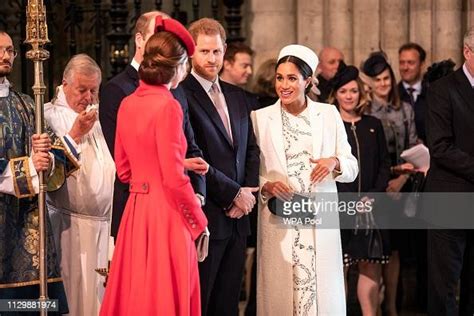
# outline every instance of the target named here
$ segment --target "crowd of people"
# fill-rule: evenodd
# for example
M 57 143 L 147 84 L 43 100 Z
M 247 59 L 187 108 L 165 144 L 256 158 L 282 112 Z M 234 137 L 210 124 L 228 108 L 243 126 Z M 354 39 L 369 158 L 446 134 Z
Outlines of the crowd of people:
M 317 55 L 311 48 L 297 44 L 284 46 L 276 57 L 263 62 L 253 74 L 253 49 L 241 42 L 227 42 L 225 28 L 215 19 L 201 18 L 187 28 L 161 11 L 146 12 L 137 19 L 134 32 L 135 53 L 130 64 L 121 73 L 102 85 L 101 69 L 93 59 L 85 54 L 74 55 L 65 66 L 62 81 L 51 101 L 44 106 L 46 133 L 34 134 L 34 101 L 27 95 L 17 92 L 8 80 L 17 52 L 9 34 L 0 30 L 0 299 L 37 299 L 39 295 L 38 207 L 39 173 L 44 171 L 47 187 L 48 298 L 59 300 L 57 313 L 79 315 L 239 315 L 245 270 L 246 315 L 346 315 L 350 269 L 355 268 L 357 276 L 356 294 L 362 315 L 398 315 L 404 290 L 399 281 L 405 258 L 416 259 L 416 297 L 418 312 L 430 315 L 474 315 L 474 229 L 381 229 L 372 224 L 360 230 L 359 221 L 375 224 L 375 219 L 364 211 L 354 217 L 355 225 L 340 228 L 338 211 L 325 213 L 323 220 L 332 224 L 323 228 L 313 223 L 321 219 L 316 213 L 309 225 L 298 220 L 306 219 L 281 212 L 323 195 L 329 204 L 344 199 L 342 194 L 351 193 L 367 207 L 383 193 L 392 201 L 386 205 L 376 204 L 373 212 L 412 217 L 404 192 L 474 192 L 474 124 L 474 27 L 467 31 L 463 44 L 464 63 L 458 70 L 450 59 L 426 67 L 426 51 L 416 43 L 402 44 L 399 53 L 399 83 L 384 51 L 371 52 L 360 66 L 347 65 L 340 49 L 325 46 Z M 402 159 L 402 152 L 424 143 L 430 152 L 430 167 L 428 171 Z M 110 265 L 107 279 L 94 271 Z M 436 206 L 424 211 L 439 214 L 448 211 Z

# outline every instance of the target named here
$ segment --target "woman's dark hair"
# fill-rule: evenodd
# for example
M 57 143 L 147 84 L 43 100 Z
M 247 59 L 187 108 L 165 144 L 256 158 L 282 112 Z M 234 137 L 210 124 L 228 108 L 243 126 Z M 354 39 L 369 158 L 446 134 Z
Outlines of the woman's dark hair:
M 178 66 L 187 61 L 187 53 L 185 48 L 177 36 L 169 32 L 161 31 L 151 36 L 145 47 L 144 57 L 139 69 L 139 77 L 146 83 L 152 85 L 167 84 L 172 80 L 176 73 Z
M 401 103 L 398 91 L 397 81 L 391 65 L 388 63 L 387 58 L 385 53 L 381 51 L 377 52 L 374 52 L 370 54 L 368 59 L 364 63 L 362 68 L 364 73 L 369 76 L 375 79 L 379 75 L 383 72 L 388 69 L 391 80 L 391 88 L 388 99 L 388 102 L 397 110 L 401 107 Z M 375 94 L 374 90 L 371 95 Z M 371 105 L 369 104 L 369 110 Z
M 423 80 L 428 84 L 433 82 L 441 78 L 454 72 L 455 63 L 450 59 L 446 59 L 448 60 L 441 60 L 443 61 L 433 63 L 427 70 L 427 71 L 424 76 Z
M 275 89 L 275 72 L 277 63 L 277 59 L 268 59 L 260 65 L 255 75 L 254 79 L 252 92 L 258 95 L 262 95 L 266 96 L 277 97 Z
M 281 58 L 278 61 L 276 65 L 275 70 L 277 69 L 279 65 L 283 63 L 290 62 L 294 64 L 297 68 L 302 76 L 305 80 L 312 77 L 313 73 L 310 66 L 300 58 L 293 56 L 289 55 L 291 56 L 285 56 Z M 305 90 L 305 94 L 306 94 L 311 90 L 312 84 L 312 80 L 308 86 L 307 86 Z

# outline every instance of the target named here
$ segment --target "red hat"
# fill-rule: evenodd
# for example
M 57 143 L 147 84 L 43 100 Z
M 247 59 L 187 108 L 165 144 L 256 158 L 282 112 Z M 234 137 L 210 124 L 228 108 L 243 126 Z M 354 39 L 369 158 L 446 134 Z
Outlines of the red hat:
M 195 49 L 195 43 L 191 35 L 185 27 L 178 21 L 174 19 L 170 18 L 163 19 L 159 14 L 155 19 L 155 25 L 154 32 L 156 33 L 160 31 L 167 31 L 177 36 L 185 46 L 188 56 L 193 56 Z

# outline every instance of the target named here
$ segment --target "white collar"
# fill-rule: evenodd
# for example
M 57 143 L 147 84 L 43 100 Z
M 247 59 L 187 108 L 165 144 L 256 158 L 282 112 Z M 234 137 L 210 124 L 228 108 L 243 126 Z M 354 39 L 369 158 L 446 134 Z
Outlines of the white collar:
M 463 67 L 463 71 L 465 75 L 469 81 L 472 87 L 474 87 L 474 78 L 468 70 L 466 64 L 464 63 Z
M 132 67 L 138 72 L 140 64 L 133 58 L 131 64 Z
M 192 68 L 191 73 L 201 85 L 206 92 L 207 93 L 209 94 L 211 87 L 215 82 L 219 89 L 219 91 L 223 92 L 222 91 L 221 87 L 219 83 L 219 78 L 218 76 L 214 82 L 213 82 L 206 79 L 196 73 L 194 69 L 193 70 Z
M 7 97 L 9 95 L 10 91 L 10 83 L 5 76 L 3 83 L 0 83 L 0 97 Z
M 415 90 L 413 91 L 416 93 L 421 93 L 422 83 L 422 81 L 420 80 L 415 83 L 416 84 L 411 85 L 408 83 L 404 81 L 402 81 L 402 83 L 405 89 L 408 91 L 408 87 L 409 89 L 410 87 Z
M 66 98 L 62 85 L 61 85 L 56 88 L 56 94 L 54 98 L 51 102 L 53 105 L 58 106 L 62 106 L 68 108 L 73 111 L 73 110 L 69 105 Z

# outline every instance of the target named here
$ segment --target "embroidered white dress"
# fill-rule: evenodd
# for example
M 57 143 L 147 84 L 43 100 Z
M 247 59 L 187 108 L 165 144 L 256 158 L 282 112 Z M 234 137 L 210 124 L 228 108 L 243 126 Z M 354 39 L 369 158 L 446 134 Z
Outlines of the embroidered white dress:
M 293 226 L 290 228 L 292 237 L 293 291 L 293 307 L 294 315 L 317 315 L 317 310 L 316 265 L 315 233 L 313 229 L 308 227 L 303 227 Z M 294 191 L 300 193 L 312 193 L 312 186 L 310 182 L 311 167 L 309 160 L 312 156 L 312 131 L 307 109 L 298 115 L 293 115 L 287 112 L 282 107 L 282 114 L 283 132 L 285 155 L 287 163 L 288 179 L 289 184 Z
M 112 208 L 113 187 L 115 176 L 115 164 L 110 154 L 103 135 L 99 121 L 97 121 L 89 132 L 82 138 L 82 142 L 74 147 L 80 152 L 80 169 L 71 175 L 65 184 L 60 190 L 48 193 L 47 202 L 57 249 L 61 259 L 61 273 L 64 283 L 68 300 L 70 315 L 85 315 L 89 316 L 98 315 L 104 292 L 103 282 L 106 281 L 94 269 L 99 268 L 107 268 L 108 246 L 110 219 Z M 63 136 L 69 132 L 78 114 L 69 107 L 60 86 L 58 96 L 54 102 L 45 104 L 45 119 L 57 135 Z
M 339 217 L 337 212 L 324 214 L 324 223 L 331 223 L 325 228 L 292 225 L 284 222 L 282 217 L 276 216 L 269 211 L 266 199 L 260 194 L 259 199 L 257 254 L 257 316 L 274 315 L 307 315 L 311 316 L 334 315 L 346 315 L 341 245 L 339 226 Z M 343 182 L 353 182 L 357 175 L 357 161 L 351 153 L 343 123 L 336 108 L 328 104 L 317 103 L 307 100 L 308 108 L 296 117 L 283 111 L 279 101 L 271 106 L 252 112 L 253 127 L 260 150 L 260 189 L 267 182 L 281 181 L 290 185 L 295 191 L 320 195 L 331 194 L 337 199 L 336 181 Z M 341 174 L 330 174 L 322 181 L 314 185 L 310 183 L 311 168 L 315 165 L 310 164 L 309 158 L 318 158 L 335 156 L 340 160 Z

